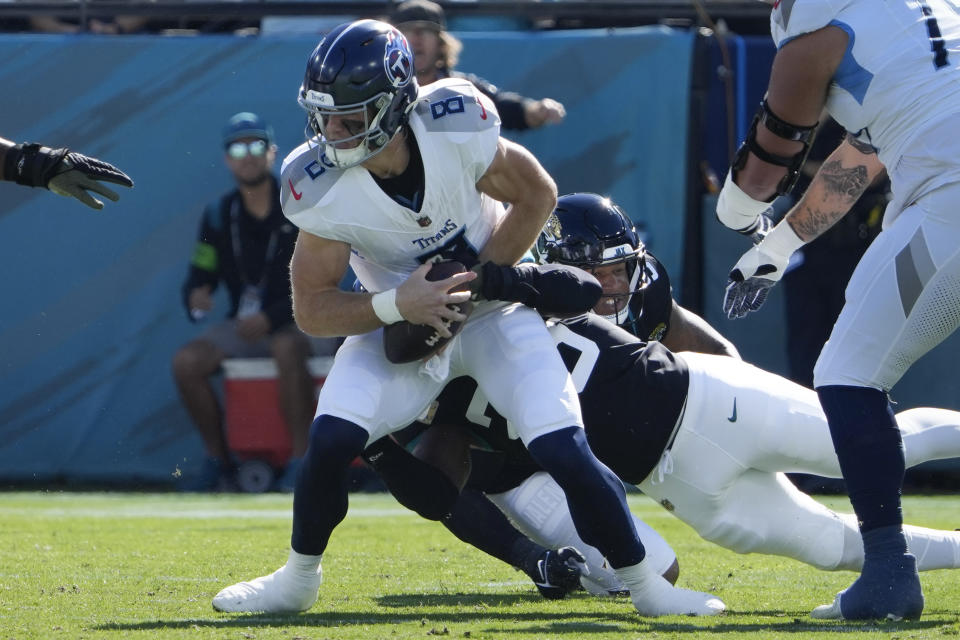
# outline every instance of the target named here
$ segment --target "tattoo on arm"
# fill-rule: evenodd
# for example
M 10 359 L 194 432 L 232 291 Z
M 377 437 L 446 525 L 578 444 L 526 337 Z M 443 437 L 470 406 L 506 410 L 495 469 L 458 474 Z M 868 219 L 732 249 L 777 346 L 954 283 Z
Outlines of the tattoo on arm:
M 822 165 L 815 180 L 822 181 L 822 202 L 813 202 L 814 198 L 803 197 L 798 214 L 790 217 L 790 224 L 800 237 L 808 241 L 819 236 L 828 229 L 849 210 L 869 185 L 870 179 L 866 165 L 843 167 L 839 160 L 829 160 Z
M 854 202 L 861 195 L 868 185 L 868 174 L 866 166 L 862 165 L 846 168 L 842 167 L 841 162 L 837 160 L 825 162 L 820 170 L 827 194 L 833 196 L 844 196 Z
M 808 241 L 818 237 L 836 222 L 837 216 L 831 212 L 822 210 L 808 205 L 805 209 L 806 216 L 802 218 L 796 217 L 790 219 L 790 223 L 796 233 L 803 239 Z

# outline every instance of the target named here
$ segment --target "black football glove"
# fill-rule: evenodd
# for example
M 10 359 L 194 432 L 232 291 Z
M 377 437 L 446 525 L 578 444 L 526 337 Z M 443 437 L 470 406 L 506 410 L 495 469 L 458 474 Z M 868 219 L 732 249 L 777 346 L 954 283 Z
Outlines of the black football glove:
M 578 268 L 557 264 L 539 265 L 526 263 L 510 267 L 487 262 L 472 268 L 479 276 L 471 282 L 472 300 L 482 299 L 518 302 L 535 309 L 545 316 L 567 317 L 588 312 L 596 305 L 603 293 L 601 285 L 593 276 Z
M 111 164 L 64 148 L 53 149 L 32 143 L 17 145 L 6 151 L 5 176 L 21 185 L 46 188 L 60 195 L 76 198 L 88 206 L 98 210 L 103 208 L 103 202 L 91 196 L 87 191 L 92 191 L 114 201 L 119 200 L 119 194 L 100 183 L 107 182 L 131 188 L 134 184 L 129 176 Z
M 570 592 L 580 588 L 580 577 L 586 568 L 586 559 L 576 548 L 569 546 L 554 550 L 547 550 L 537 559 L 536 566 L 530 575 L 542 596 L 548 599 L 562 599 Z

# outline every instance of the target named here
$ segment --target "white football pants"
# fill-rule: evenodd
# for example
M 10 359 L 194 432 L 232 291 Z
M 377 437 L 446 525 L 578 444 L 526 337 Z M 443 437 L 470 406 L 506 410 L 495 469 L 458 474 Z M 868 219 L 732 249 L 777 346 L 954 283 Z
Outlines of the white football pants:
M 826 570 L 844 569 L 859 570 L 862 563 L 862 543 L 854 516 L 838 515 L 797 489 L 783 473 L 796 472 L 829 477 L 842 477 L 828 427 L 816 393 L 784 378 L 729 357 L 683 352 L 680 356 L 690 369 L 690 387 L 685 411 L 673 447 L 665 453 L 658 468 L 639 485 L 641 489 L 711 542 L 741 553 L 753 552 L 787 556 Z M 960 456 L 960 413 L 941 409 L 923 408 L 901 412 L 896 416 L 903 436 L 907 468 L 926 461 Z M 906 526 L 908 548 L 917 555 L 920 571 L 960 566 L 960 533 Z

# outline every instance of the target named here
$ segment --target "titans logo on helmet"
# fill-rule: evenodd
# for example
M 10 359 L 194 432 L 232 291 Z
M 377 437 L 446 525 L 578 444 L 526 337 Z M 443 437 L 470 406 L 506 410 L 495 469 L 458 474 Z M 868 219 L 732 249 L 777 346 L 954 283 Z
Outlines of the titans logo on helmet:
M 387 78 L 393 87 L 398 88 L 406 85 L 412 76 L 413 66 L 413 58 L 406 39 L 399 32 L 395 31 L 388 35 L 384 58 L 385 69 Z

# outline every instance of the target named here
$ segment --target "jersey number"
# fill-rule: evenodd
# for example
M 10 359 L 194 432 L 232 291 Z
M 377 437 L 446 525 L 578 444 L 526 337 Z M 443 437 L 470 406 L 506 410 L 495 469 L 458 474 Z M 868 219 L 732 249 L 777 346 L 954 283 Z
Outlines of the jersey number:
M 922 0 L 919 4 L 922 12 L 926 19 L 925 20 L 929 38 L 931 42 L 931 50 L 934 55 L 934 63 L 935 69 L 939 69 L 948 65 L 948 53 L 943 40 L 941 31 L 936 19 L 931 8 Z
M 559 349 L 578 394 L 584 390 L 599 357 L 599 346 L 594 342 L 572 331 L 564 324 L 558 324 L 550 328 L 552 336 Z M 474 424 L 490 428 L 494 420 L 504 421 L 503 417 L 491 406 L 478 385 L 467 409 L 467 419 Z M 506 421 L 506 431 L 511 439 L 515 439 L 519 437 L 510 421 Z

